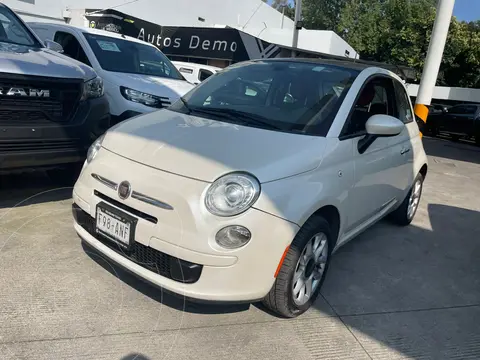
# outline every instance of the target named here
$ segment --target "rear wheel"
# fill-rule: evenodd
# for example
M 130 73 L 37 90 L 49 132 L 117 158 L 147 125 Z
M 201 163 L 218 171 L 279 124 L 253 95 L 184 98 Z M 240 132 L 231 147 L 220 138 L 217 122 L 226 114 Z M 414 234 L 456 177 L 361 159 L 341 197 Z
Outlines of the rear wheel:
M 401 226 L 405 226 L 409 225 L 412 221 L 418 209 L 423 189 L 423 183 L 424 179 L 422 174 L 418 174 L 414 181 L 413 185 L 408 194 L 398 209 L 391 213 L 390 218 L 396 223 Z
M 57 168 L 47 170 L 47 174 L 50 179 L 57 185 L 66 186 L 73 186 L 77 179 L 81 171 L 83 164 L 81 163 L 74 163 L 72 164 L 67 164 Z
M 329 223 L 323 217 L 316 215 L 310 218 L 298 232 L 289 249 L 283 263 L 276 280 L 272 288 L 263 301 L 264 305 L 275 313 L 288 318 L 296 317 L 308 310 L 318 296 L 326 274 L 329 265 L 331 252 L 333 245 Z

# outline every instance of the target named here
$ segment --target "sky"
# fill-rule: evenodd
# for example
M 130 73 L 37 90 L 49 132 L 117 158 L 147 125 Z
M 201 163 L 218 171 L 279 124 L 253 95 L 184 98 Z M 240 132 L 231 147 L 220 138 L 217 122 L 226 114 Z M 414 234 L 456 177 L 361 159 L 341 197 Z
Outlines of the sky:
M 454 10 L 454 14 L 459 20 L 472 21 L 476 20 L 480 20 L 480 0 L 456 0 Z

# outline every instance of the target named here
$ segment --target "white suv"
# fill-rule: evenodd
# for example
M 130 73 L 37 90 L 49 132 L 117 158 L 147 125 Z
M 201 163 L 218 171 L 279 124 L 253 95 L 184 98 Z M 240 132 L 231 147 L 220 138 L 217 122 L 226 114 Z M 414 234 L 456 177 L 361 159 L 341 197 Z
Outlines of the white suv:
M 326 273 L 332 252 L 388 214 L 400 225 L 410 224 L 417 210 L 427 169 L 427 160 L 409 98 L 399 77 L 387 70 L 341 61 L 280 59 L 255 61 L 234 65 L 203 82 L 168 109 L 129 120 L 112 128 L 91 147 L 85 166 L 73 190 L 75 229 L 83 240 L 120 265 L 157 286 L 193 299 L 234 302 L 263 300 L 270 309 L 286 317 L 294 317 L 307 310 L 318 294 Z
M 63 46 L 63 54 L 92 67 L 103 80 L 106 98 L 109 102 L 113 125 L 134 116 L 167 107 L 194 87 L 179 72 L 166 56 L 152 44 L 130 37 L 107 31 L 88 28 L 81 28 L 65 24 L 45 23 L 29 23 L 29 25 L 43 41 L 53 40 Z

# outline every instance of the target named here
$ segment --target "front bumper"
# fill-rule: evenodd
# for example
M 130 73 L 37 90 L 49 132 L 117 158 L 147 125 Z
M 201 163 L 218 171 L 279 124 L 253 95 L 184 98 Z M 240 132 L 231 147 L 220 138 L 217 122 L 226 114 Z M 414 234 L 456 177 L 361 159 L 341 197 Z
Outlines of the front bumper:
M 128 214 L 135 216 L 133 212 L 142 212 L 158 219 L 157 223 L 150 222 L 139 216 L 135 231 L 135 242 L 154 251 L 160 252 L 174 258 L 180 262 L 201 266 L 201 273 L 196 281 L 189 283 L 182 282 L 148 269 L 145 265 L 129 259 L 127 255 L 115 249 L 109 244 L 99 239 L 78 222 L 74 224 L 75 229 L 83 240 L 119 265 L 150 282 L 169 291 L 194 299 L 213 301 L 238 302 L 261 299 L 267 294 L 273 284 L 275 271 L 286 247 L 290 244 L 299 226 L 253 208 L 238 216 L 231 218 L 218 218 L 208 213 L 203 207 L 203 193 L 208 184 L 150 168 L 131 161 L 102 149 L 95 160 L 85 168 L 75 186 L 73 196 L 74 203 L 91 218 L 95 218 L 96 207 L 99 202 L 113 200 L 108 203 L 123 211 L 129 208 L 134 210 Z M 120 200 L 116 191 L 93 178 L 91 173 L 97 173 L 118 183 L 127 179 L 132 185 L 132 189 L 161 199 L 172 206 L 174 210 L 169 211 L 135 199 Z M 236 250 L 226 250 L 219 247 L 214 240 L 216 232 L 227 225 L 243 225 L 251 231 L 253 237 L 246 246 Z M 122 209 L 114 204 L 121 201 Z
M 87 149 L 93 141 L 110 127 L 110 118 L 108 100 L 104 97 L 80 102 L 77 109 L 70 123 L 35 126 L 16 126 L 10 125 L 0 126 L 0 170 L 8 170 L 23 168 L 53 166 L 84 161 Z

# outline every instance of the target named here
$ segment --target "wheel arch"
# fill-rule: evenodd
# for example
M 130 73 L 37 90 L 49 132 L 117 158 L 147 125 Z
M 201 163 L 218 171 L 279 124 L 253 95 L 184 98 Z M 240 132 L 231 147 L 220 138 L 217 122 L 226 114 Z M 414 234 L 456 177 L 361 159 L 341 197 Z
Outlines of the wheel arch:
M 422 174 L 422 175 L 425 180 L 428 170 L 428 165 L 426 164 L 422 164 L 424 165 L 420 168 L 419 173 Z
M 311 214 L 307 219 L 307 220 L 314 216 L 322 216 L 328 222 L 331 227 L 333 237 L 334 241 L 333 248 L 336 246 L 338 239 L 342 220 L 341 219 L 340 213 L 337 207 L 333 205 L 323 205 Z

